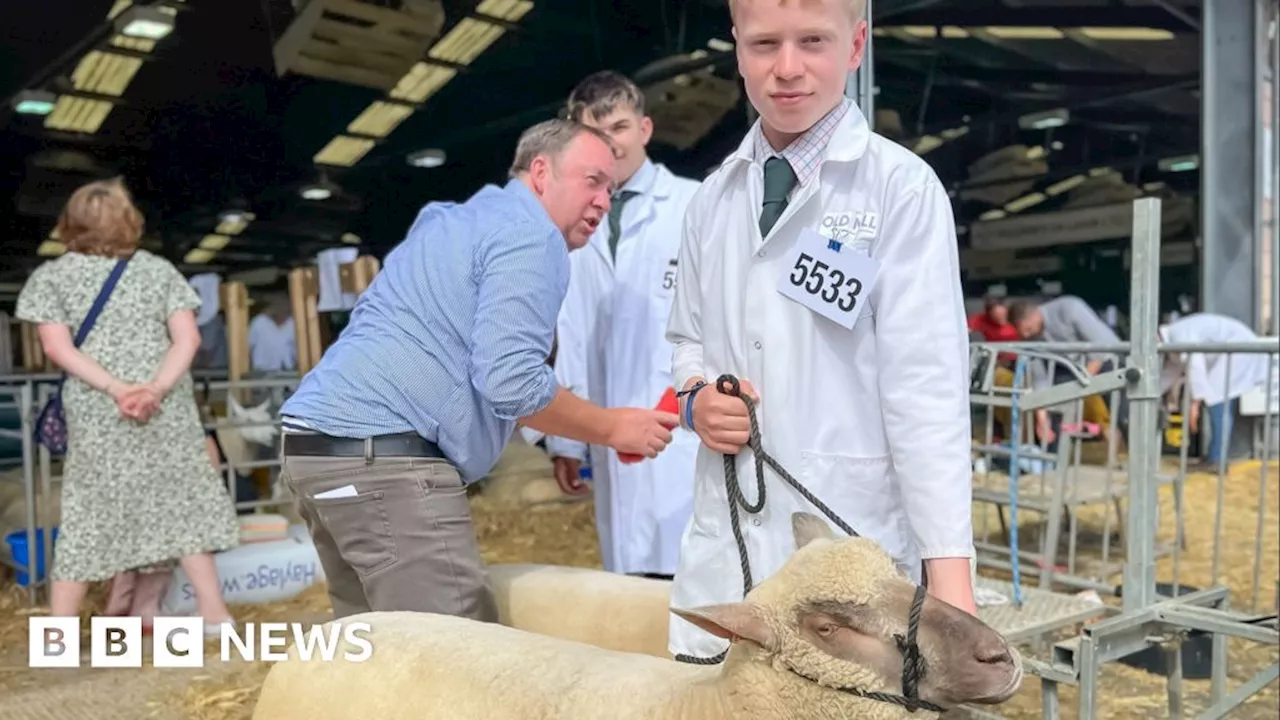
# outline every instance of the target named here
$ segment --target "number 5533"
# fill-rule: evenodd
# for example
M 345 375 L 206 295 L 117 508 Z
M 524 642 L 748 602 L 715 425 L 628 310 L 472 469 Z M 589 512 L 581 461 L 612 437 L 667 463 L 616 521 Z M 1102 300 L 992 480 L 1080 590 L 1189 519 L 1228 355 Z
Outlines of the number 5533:
M 850 312 L 856 307 L 863 285 L 857 278 L 848 275 L 843 271 L 813 257 L 807 253 L 800 253 L 796 260 L 789 278 L 790 282 L 797 288 L 802 288 L 810 294 L 819 297 L 823 302 L 836 305 L 842 312 Z

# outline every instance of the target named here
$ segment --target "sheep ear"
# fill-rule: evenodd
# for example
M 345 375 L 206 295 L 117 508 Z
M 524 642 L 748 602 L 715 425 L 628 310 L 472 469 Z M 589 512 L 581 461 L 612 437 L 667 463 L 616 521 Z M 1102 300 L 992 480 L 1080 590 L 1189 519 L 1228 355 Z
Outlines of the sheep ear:
M 257 414 L 267 414 L 270 402 L 269 398 L 253 408 L 253 412 Z
M 793 533 L 797 550 L 817 539 L 834 540 L 839 538 L 828 524 L 816 515 L 803 512 L 794 512 L 792 516 Z
M 718 637 L 730 640 L 741 638 L 750 640 L 766 648 L 772 648 L 776 641 L 774 633 L 757 608 L 749 602 L 739 602 L 704 606 L 692 609 L 671 608 L 671 612 L 685 620 Z
M 227 401 L 227 407 L 229 415 L 236 417 L 244 415 L 244 409 L 235 398 L 234 395 L 228 394 Z

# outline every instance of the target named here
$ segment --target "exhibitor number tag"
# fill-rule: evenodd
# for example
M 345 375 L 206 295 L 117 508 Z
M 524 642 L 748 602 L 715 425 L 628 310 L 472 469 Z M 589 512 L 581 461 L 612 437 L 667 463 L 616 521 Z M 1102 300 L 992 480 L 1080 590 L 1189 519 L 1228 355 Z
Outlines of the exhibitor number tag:
M 811 229 L 805 229 L 801 234 L 792 255 L 792 260 L 779 282 L 779 293 L 848 329 L 853 328 L 874 285 L 878 271 L 878 263 L 866 254 L 856 251 L 847 243 L 830 240 Z

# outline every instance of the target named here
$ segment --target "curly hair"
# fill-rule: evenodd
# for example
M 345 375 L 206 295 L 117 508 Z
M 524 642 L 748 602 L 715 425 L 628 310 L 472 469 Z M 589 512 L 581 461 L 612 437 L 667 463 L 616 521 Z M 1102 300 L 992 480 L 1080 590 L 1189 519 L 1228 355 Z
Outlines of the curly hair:
M 137 248 L 143 232 L 144 221 L 141 213 L 134 204 L 132 197 L 120 178 L 92 182 L 80 187 L 71 195 L 63 209 L 57 225 L 58 235 L 68 251 L 117 258 L 131 255 Z

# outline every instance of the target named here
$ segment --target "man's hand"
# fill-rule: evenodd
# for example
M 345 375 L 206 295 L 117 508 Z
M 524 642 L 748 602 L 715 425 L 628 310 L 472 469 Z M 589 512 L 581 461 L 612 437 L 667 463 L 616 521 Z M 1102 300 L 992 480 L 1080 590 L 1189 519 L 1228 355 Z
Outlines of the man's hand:
M 736 455 L 749 440 L 750 422 L 746 406 L 741 398 L 720 392 L 716 386 L 710 384 L 699 391 L 694 398 L 693 423 L 695 432 L 709 449 L 723 454 Z M 759 398 L 752 385 L 747 380 L 740 380 L 740 391 L 759 403 Z
M 1192 433 L 1197 433 L 1199 429 L 1200 406 L 1201 404 L 1199 400 L 1194 400 L 1190 403 L 1187 421 L 1187 428 Z
M 672 413 L 636 408 L 616 408 L 608 411 L 612 420 L 606 444 L 619 452 L 651 458 L 656 457 L 671 441 L 673 437 L 671 430 L 679 425 L 679 417 Z
M 575 458 L 558 456 L 553 458 L 553 468 L 556 481 L 561 491 L 568 495 L 580 495 L 586 493 L 588 489 L 587 485 L 580 479 L 580 461 Z

